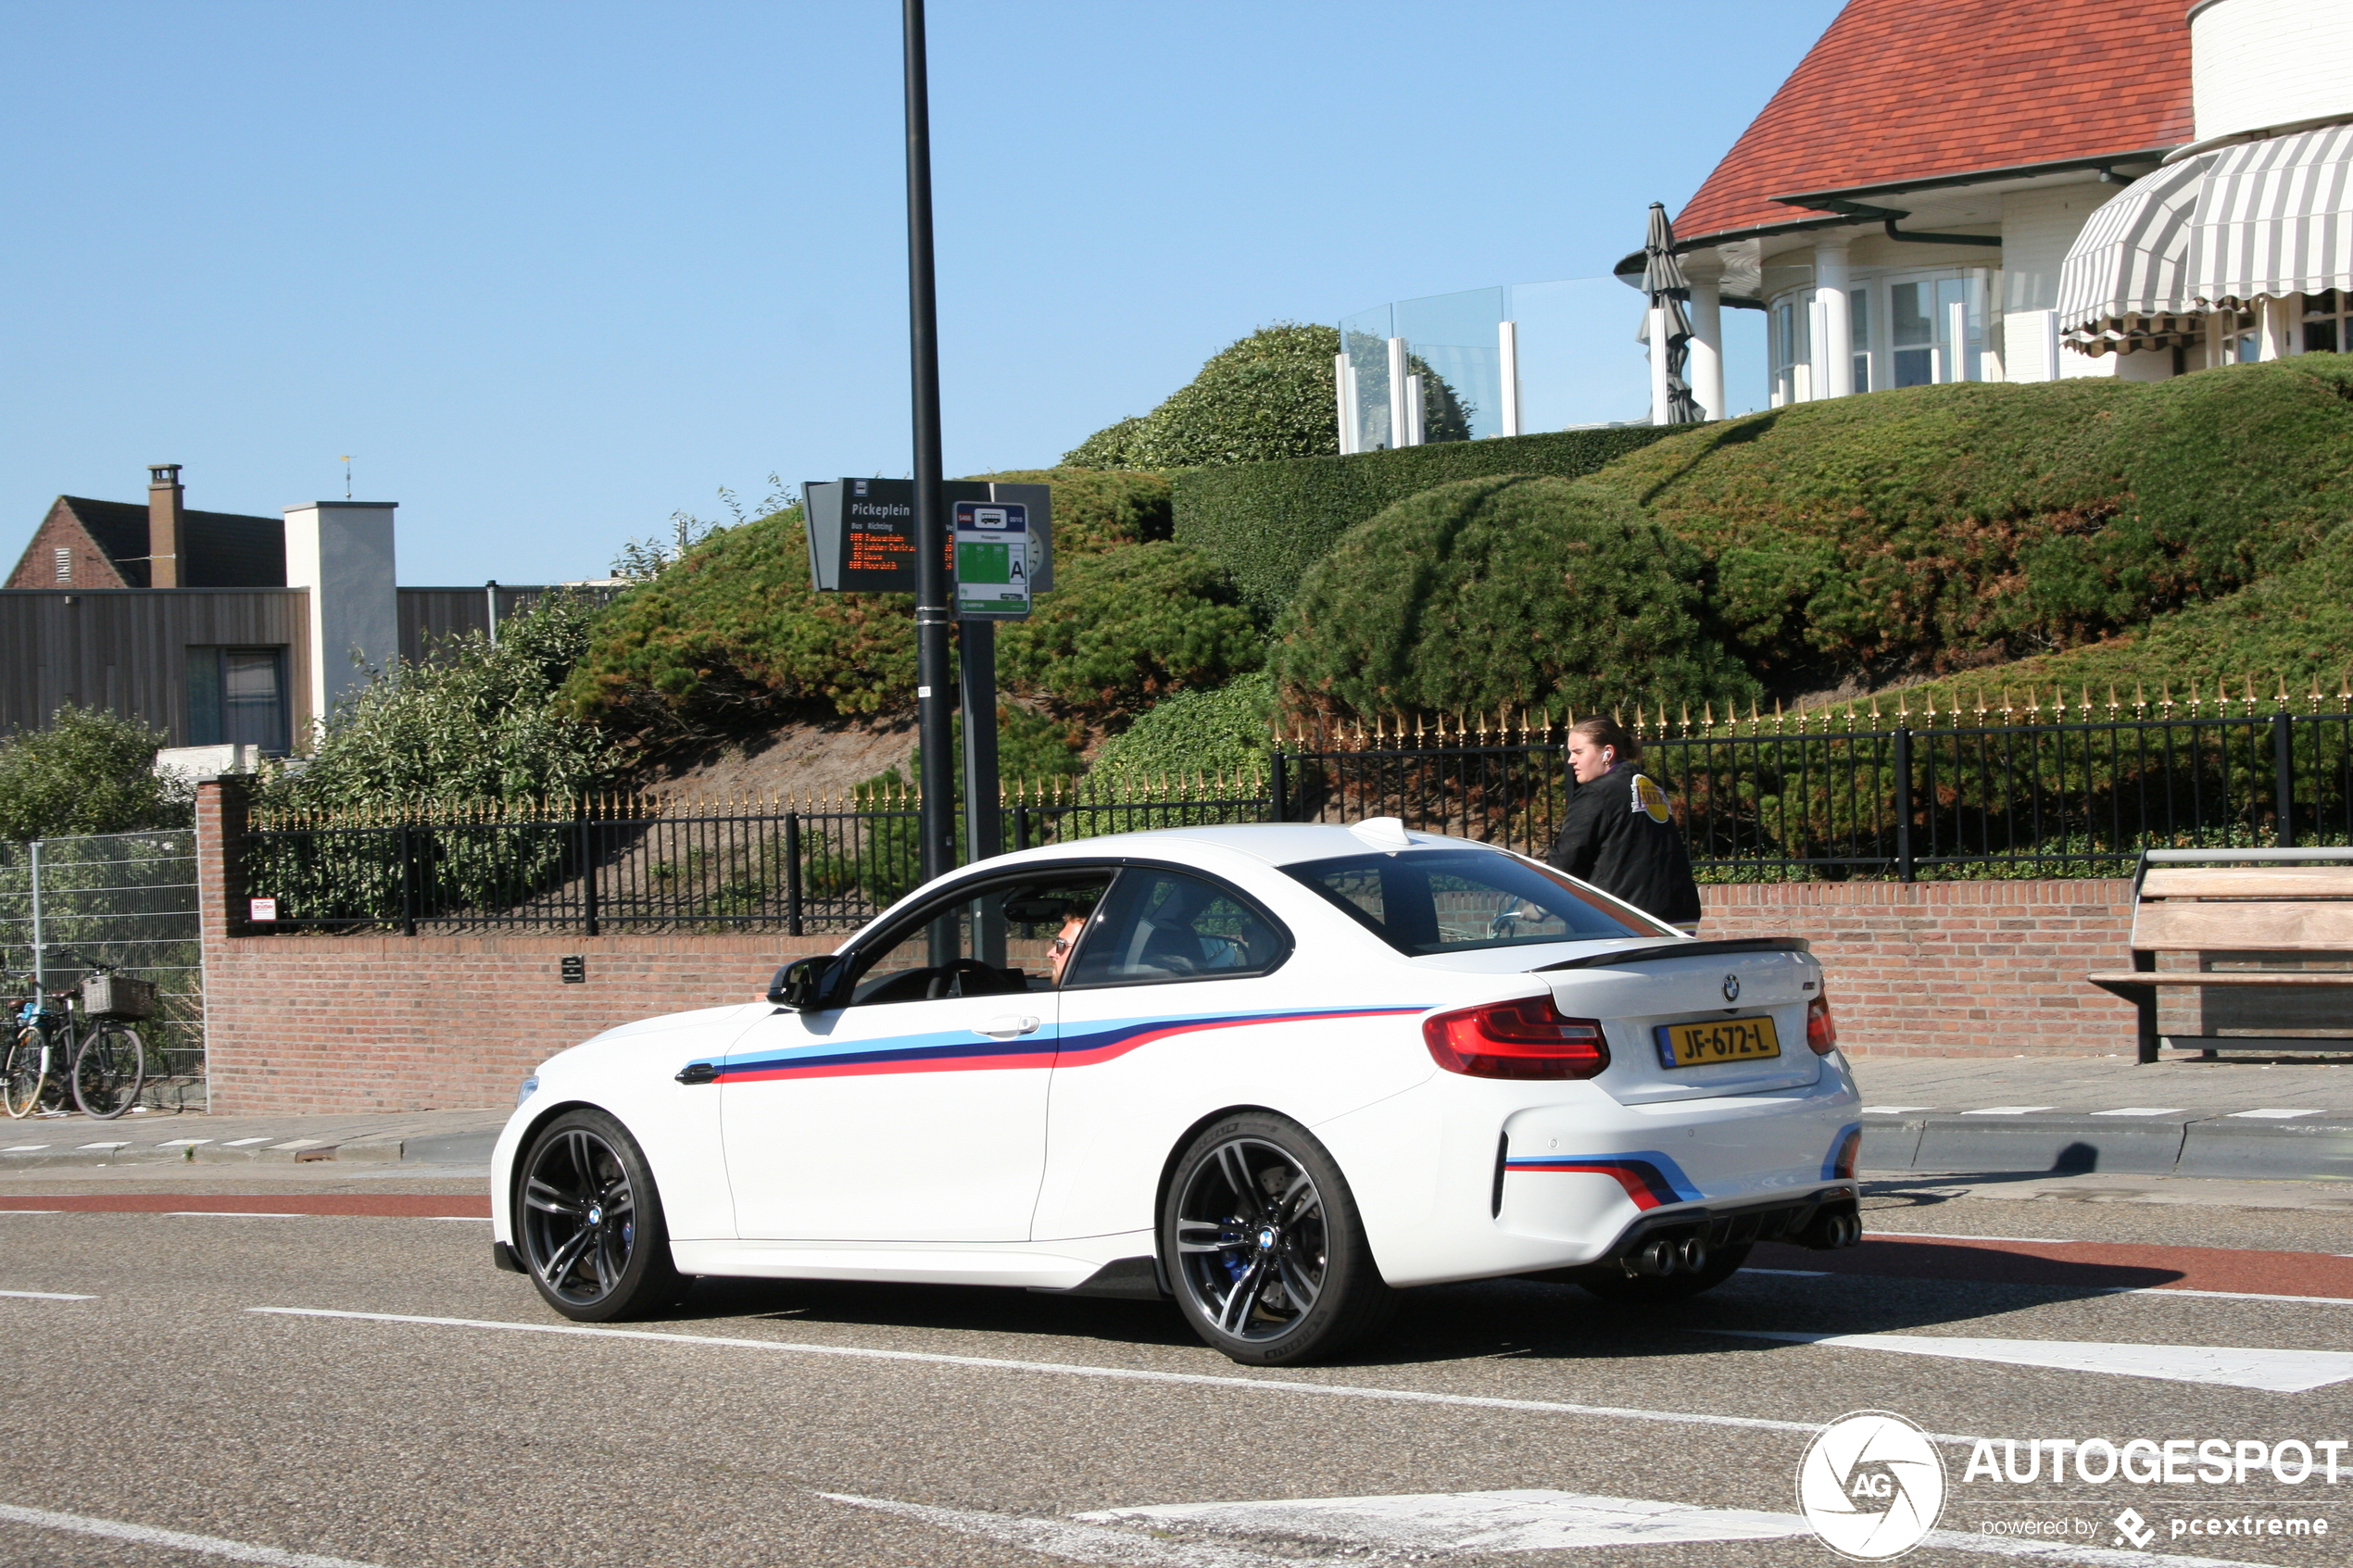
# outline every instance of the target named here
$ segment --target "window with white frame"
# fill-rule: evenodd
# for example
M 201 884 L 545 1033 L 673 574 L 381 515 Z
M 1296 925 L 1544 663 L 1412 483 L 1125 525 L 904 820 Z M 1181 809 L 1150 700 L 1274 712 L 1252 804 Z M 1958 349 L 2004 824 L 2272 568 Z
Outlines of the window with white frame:
M 1852 345 L 1853 390 L 1859 394 L 1872 390 L 1870 370 L 1870 292 L 1868 284 L 1853 288 L 1849 293 L 1850 341 Z
M 2353 336 L 2348 336 L 2348 329 L 2353 329 L 2353 292 L 2331 290 L 2302 296 L 2302 328 L 2300 339 L 2301 352 L 2353 353 Z
M 1889 298 L 1891 384 L 1899 387 L 1984 379 L 1984 279 L 1980 270 L 1958 274 L 1919 275 L 1891 280 L 1886 284 Z
M 1771 406 L 1779 408 L 1807 399 L 1813 395 L 1810 381 L 1812 290 L 1805 290 L 1783 295 L 1773 303 L 1768 320 Z

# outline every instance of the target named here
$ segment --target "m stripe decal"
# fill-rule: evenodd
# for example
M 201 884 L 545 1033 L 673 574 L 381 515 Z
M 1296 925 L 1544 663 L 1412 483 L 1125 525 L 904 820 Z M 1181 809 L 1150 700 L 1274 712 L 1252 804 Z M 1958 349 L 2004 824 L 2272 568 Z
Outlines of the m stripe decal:
M 1251 1025 L 1413 1015 L 1428 1010 L 1418 1006 L 1314 1010 L 1127 1021 L 1109 1023 L 1046 1043 L 1029 1037 L 999 1043 L 966 1035 L 919 1035 L 882 1040 L 863 1049 L 775 1056 L 722 1065 L 717 1082 L 748 1083 L 805 1078 L 1089 1066 L 1109 1061 L 1155 1042 L 1180 1035 Z
M 1638 1208 L 1644 1210 L 1665 1204 L 1696 1201 L 1704 1197 L 1670 1158 L 1662 1152 L 1649 1150 L 1619 1155 L 1574 1155 L 1512 1158 L 1506 1160 L 1506 1171 L 1516 1173 L 1587 1173 L 1606 1175 L 1617 1181 Z

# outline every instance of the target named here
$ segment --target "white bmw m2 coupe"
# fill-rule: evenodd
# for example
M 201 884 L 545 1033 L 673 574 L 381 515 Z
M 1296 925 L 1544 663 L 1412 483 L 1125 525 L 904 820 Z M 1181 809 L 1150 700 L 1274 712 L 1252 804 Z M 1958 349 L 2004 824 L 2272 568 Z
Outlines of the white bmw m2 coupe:
M 1731 1274 L 1759 1238 L 1839 1248 L 1857 1239 L 1857 1097 L 1804 939 L 1695 940 L 1526 856 L 1376 820 L 1356 824 L 1200 827 L 1092 838 L 988 859 L 920 887 L 830 955 L 789 963 L 766 999 L 618 1026 L 547 1061 L 528 1082 L 494 1155 L 495 1255 L 568 1318 L 595 1321 L 660 1311 L 692 1275 L 952 1283 L 1174 1300 L 1204 1340 L 1240 1362 L 1280 1365 L 1334 1350 L 1378 1326 L 1403 1286 L 1532 1273 L 1634 1301 L 1704 1290 Z

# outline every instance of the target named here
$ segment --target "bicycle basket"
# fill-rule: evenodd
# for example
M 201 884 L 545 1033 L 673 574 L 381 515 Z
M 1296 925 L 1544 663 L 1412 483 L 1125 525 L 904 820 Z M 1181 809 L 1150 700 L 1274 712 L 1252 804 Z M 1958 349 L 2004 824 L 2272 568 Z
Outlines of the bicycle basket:
M 83 1010 L 90 1016 L 145 1021 L 155 1014 L 157 986 L 149 982 L 116 973 L 87 975 L 81 985 Z

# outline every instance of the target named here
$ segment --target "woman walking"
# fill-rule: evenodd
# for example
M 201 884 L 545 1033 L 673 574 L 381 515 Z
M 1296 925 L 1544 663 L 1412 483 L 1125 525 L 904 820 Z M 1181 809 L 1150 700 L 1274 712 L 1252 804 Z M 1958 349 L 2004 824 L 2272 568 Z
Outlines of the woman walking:
M 1559 837 L 1549 859 L 1551 865 L 1687 932 L 1695 931 L 1703 912 L 1682 834 L 1673 823 L 1667 798 L 1659 785 L 1637 768 L 1641 746 L 1617 721 L 1595 717 L 1577 723 L 1570 732 L 1567 759 L 1575 780 Z

